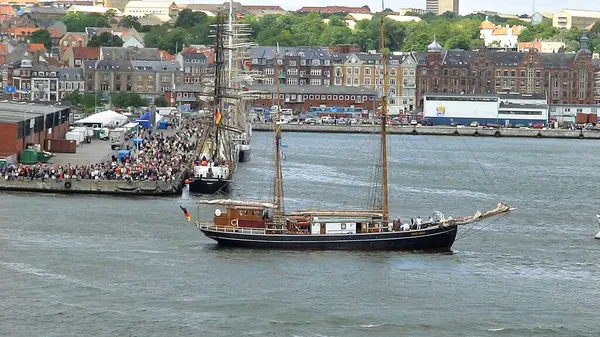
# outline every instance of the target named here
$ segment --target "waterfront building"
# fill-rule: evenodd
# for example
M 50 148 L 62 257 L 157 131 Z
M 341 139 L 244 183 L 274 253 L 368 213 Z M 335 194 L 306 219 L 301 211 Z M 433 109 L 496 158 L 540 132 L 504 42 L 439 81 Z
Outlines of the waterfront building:
M 58 105 L 50 106 L 46 104 L 25 104 L 14 102 L 0 102 L 0 156 L 5 157 L 13 156 L 18 157 L 23 149 L 27 149 L 27 144 L 31 143 L 36 144 L 44 144 L 46 139 L 64 139 L 65 133 L 69 131 L 69 124 L 70 108 Z
M 484 124 L 497 124 L 503 126 L 518 125 L 529 126 L 540 123 L 546 125 L 548 121 L 548 106 L 543 96 L 513 93 L 507 94 L 449 94 L 440 93 L 436 94 L 426 94 L 424 98 L 424 105 L 423 118 L 431 122 L 435 125 L 469 125 L 473 122 Z
M 281 108 L 291 109 L 297 113 L 310 111 L 311 107 L 331 107 L 336 106 L 340 108 L 360 108 L 373 113 L 377 105 L 377 92 L 371 89 L 360 87 L 338 87 L 334 86 L 324 87 L 310 86 L 288 85 L 282 85 L 280 88 L 280 96 Z M 254 94 L 253 107 L 258 108 L 269 108 L 276 104 L 277 97 L 274 86 L 262 84 L 256 84 L 248 87 L 248 91 L 257 92 Z
M 417 105 L 421 108 L 424 95 L 428 93 L 493 93 L 506 91 L 533 94 L 548 93 L 548 99 L 551 104 L 595 104 L 596 87 L 595 68 L 592 62 L 592 54 L 588 48 L 587 32 L 583 31 L 580 44 L 582 49 L 576 53 L 541 53 L 533 48 L 526 52 L 489 51 L 483 48 L 476 52 L 466 51 L 446 51 L 435 41 L 430 44 L 427 53 L 414 53 L 417 64 Z
M 278 59 L 278 67 L 280 71 L 278 77 L 281 83 L 294 86 L 298 85 L 321 86 L 328 86 L 332 85 L 332 55 L 327 49 L 318 47 L 279 47 L 280 53 Z M 263 75 L 261 81 L 265 84 L 275 84 L 275 71 L 274 60 L 277 47 L 250 47 L 250 53 L 251 57 L 250 68 L 253 73 Z
M 106 59 L 108 60 L 90 61 L 84 61 L 85 91 L 115 93 L 136 93 L 147 99 L 150 104 L 157 96 L 163 96 L 165 91 L 173 90 L 172 88 L 182 84 L 183 78 L 183 74 L 180 64 L 175 61 L 160 61 L 116 59 Z
M 579 105 L 563 104 L 557 104 L 550 106 L 549 115 L 550 119 L 555 120 L 559 123 L 559 125 L 576 123 L 577 119 L 577 115 L 585 114 L 586 115 L 591 116 L 591 118 L 586 117 L 585 120 L 591 123 L 598 123 L 598 114 L 600 106 L 595 104 L 583 104 Z

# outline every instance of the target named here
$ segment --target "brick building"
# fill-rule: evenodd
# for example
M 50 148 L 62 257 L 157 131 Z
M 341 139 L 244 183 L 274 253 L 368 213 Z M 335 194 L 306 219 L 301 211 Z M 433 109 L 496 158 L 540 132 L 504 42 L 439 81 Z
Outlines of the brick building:
M 66 107 L 45 105 L 30 103 L 25 104 L 14 102 L 0 102 L 0 156 L 20 155 L 21 151 L 26 148 L 28 143 L 39 144 L 43 144 L 45 139 L 64 139 L 65 133 L 69 131 L 69 122 L 70 108 Z
M 333 86 L 327 87 L 288 85 L 280 85 L 280 96 L 281 108 L 288 108 L 297 112 L 310 111 L 310 107 L 316 107 L 323 106 L 330 107 L 337 106 L 341 108 L 350 107 L 359 108 L 373 112 L 377 105 L 377 92 L 371 89 L 360 87 L 337 87 Z M 262 92 L 256 94 L 253 107 L 268 108 L 276 104 L 276 96 L 274 85 L 256 84 L 247 89 L 253 91 Z
M 413 53 L 417 63 L 417 106 L 422 108 L 423 96 L 427 93 L 479 93 L 516 92 L 534 94 L 547 94 L 550 104 L 595 104 L 596 70 L 592 61 L 592 54 L 588 48 L 588 34 L 584 29 L 581 39 L 581 50 L 575 53 L 540 53 L 534 47 L 525 52 L 487 51 L 485 48 L 477 52 L 467 51 L 446 51 L 435 41 L 430 44 L 426 53 Z

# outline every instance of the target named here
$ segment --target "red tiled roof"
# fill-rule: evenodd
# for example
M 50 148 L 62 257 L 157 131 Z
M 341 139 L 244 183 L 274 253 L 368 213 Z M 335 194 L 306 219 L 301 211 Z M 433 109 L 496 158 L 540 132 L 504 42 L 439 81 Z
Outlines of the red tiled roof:
M 26 44 L 25 46 L 28 51 L 28 52 L 32 53 L 40 51 L 45 51 L 45 47 L 44 44 L 38 43 L 28 43 L 30 44 Z
M 284 9 L 283 8 L 279 6 L 269 5 L 244 5 L 243 7 L 244 9 L 255 10 L 265 10 L 280 11 L 284 11 Z
M 91 60 L 95 60 L 99 59 L 100 52 L 100 48 L 98 47 L 73 47 L 73 58 L 76 59 Z
M 40 28 L 27 28 L 11 27 L 13 28 L 8 28 L 4 31 L 8 34 L 16 37 L 20 37 L 30 35 L 35 32 L 40 30 Z M 53 29 L 49 29 L 48 31 L 51 37 L 56 38 L 58 38 L 62 36 L 60 30 Z
M 14 16 L 16 15 L 16 11 L 15 10 L 12 6 L 7 5 L 4 5 L 0 6 L 0 15 L 10 15 Z
M 175 59 L 174 55 L 173 55 L 168 52 L 164 50 L 159 50 L 161 59 L 165 61 L 171 61 Z
M 48 65 L 57 66 L 62 66 L 62 64 L 54 57 L 45 57 L 45 59 Z

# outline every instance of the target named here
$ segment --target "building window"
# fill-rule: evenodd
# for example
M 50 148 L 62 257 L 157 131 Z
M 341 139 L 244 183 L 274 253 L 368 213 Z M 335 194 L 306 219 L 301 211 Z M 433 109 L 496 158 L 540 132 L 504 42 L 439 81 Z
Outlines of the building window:
M 364 85 L 369 86 L 371 85 L 371 79 L 370 77 L 366 77 L 362 80 L 364 80 Z
M 371 69 L 367 67 L 368 68 L 364 68 L 364 75 L 371 75 Z

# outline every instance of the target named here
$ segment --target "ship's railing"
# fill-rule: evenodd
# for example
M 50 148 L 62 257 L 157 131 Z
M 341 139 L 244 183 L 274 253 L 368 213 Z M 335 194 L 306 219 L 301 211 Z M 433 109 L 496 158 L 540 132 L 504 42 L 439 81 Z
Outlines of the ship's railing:
M 198 223 L 198 228 L 219 232 L 229 232 L 233 233 L 252 234 L 265 234 L 266 232 L 265 228 L 254 228 L 240 227 L 224 226 L 220 226 L 209 224 Z

